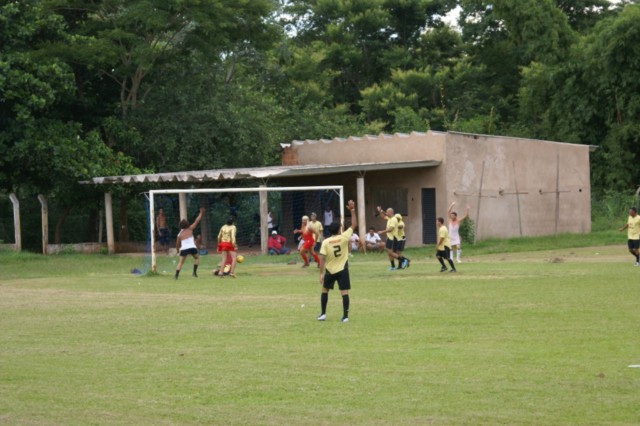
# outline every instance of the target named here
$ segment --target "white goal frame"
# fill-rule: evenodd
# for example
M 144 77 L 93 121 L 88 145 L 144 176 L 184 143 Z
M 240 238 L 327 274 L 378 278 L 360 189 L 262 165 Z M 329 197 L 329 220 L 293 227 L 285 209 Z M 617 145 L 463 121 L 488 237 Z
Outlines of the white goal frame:
M 344 225 L 344 211 L 345 207 L 344 194 L 344 187 L 341 185 L 333 186 L 312 186 L 290 187 L 268 187 L 264 186 L 244 188 L 213 188 L 179 189 L 149 190 L 149 211 L 151 251 L 151 270 L 156 273 L 156 255 L 155 246 L 156 242 L 155 233 L 155 219 L 154 196 L 162 194 L 192 194 L 215 193 L 229 193 L 250 192 L 259 193 L 260 199 L 261 235 L 266 237 L 267 225 L 266 217 L 268 212 L 267 200 L 266 196 L 268 192 L 285 192 L 304 191 L 327 190 L 333 190 L 339 192 L 340 204 L 340 220 L 342 225 Z M 264 254 L 266 251 L 266 238 L 261 238 L 261 249 Z

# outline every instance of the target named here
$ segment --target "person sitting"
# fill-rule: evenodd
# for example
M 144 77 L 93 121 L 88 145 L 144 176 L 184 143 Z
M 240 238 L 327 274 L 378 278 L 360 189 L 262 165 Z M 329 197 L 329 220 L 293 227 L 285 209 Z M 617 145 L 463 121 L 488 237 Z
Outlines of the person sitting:
M 378 233 L 375 230 L 375 228 L 371 227 L 365 237 L 365 245 L 367 251 L 382 251 L 385 245 Z
M 273 230 L 268 240 L 268 249 L 269 255 L 280 255 L 287 254 L 291 251 L 286 247 L 286 238 L 278 234 L 277 231 Z
M 349 256 L 352 256 L 352 252 L 361 249 L 361 243 L 359 237 L 356 233 L 353 233 L 349 239 L 349 246 L 348 244 L 349 252 Z

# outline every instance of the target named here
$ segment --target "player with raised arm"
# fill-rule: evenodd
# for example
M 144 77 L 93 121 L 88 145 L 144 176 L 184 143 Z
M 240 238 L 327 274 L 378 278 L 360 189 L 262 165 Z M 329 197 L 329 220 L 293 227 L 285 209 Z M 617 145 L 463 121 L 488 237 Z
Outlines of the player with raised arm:
M 176 266 L 175 279 L 177 280 L 185 260 L 188 255 L 192 255 L 194 259 L 193 273 L 193 277 L 197 277 L 197 272 L 199 261 L 199 256 L 197 247 L 194 240 L 193 231 L 199 223 L 206 208 L 201 207 L 198 215 L 194 222 L 190 225 L 186 219 L 182 219 L 179 224 L 181 230 L 178 235 L 176 241 L 176 249 L 178 250 L 180 258 L 177 267 Z
M 455 201 L 450 204 L 448 211 L 449 224 L 448 228 L 451 247 L 450 257 L 453 261 L 454 251 L 456 252 L 456 259 L 458 263 L 461 263 L 461 238 L 459 232 L 460 224 L 463 220 L 467 218 L 469 213 L 469 206 L 467 206 L 466 212 L 462 217 L 458 218 L 457 212 L 453 211 L 453 207 L 454 207 L 456 203 Z
M 344 324 L 349 321 L 349 309 L 350 305 L 349 292 L 351 287 L 348 266 L 348 247 L 350 238 L 357 226 L 357 219 L 354 200 L 349 200 L 346 207 L 351 213 L 351 226 L 345 232 L 341 232 L 341 225 L 337 222 L 332 223 L 329 228 L 330 236 L 323 241 L 320 251 L 320 284 L 322 285 L 321 300 L 321 313 L 316 319 L 323 322 L 326 318 L 326 309 L 328 301 L 328 292 L 334 288 L 336 281 L 342 297 L 343 307 L 343 315 L 341 320 Z

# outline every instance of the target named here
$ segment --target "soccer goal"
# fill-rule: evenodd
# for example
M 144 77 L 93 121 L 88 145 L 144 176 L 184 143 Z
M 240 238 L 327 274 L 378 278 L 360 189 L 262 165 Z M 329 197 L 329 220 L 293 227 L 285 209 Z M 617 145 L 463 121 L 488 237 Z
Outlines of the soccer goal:
M 239 251 L 266 253 L 269 234 L 274 231 L 286 238 L 288 247 L 294 250 L 297 246 L 296 235 L 292 231 L 300 227 L 302 216 L 316 213 L 318 221 L 323 222 L 325 212 L 330 213 L 335 221 L 344 222 L 344 186 L 270 187 L 263 186 L 248 188 L 180 189 L 150 190 L 148 194 L 149 220 L 149 251 L 151 255 L 151 270 L 156 272 L 157 254 L 164 252 L 174 254 L 179 221 L 186 218 L 192 224 L 201 207 L 205 207 L 205 213 L 201 220 L 198 231 L 194 233 L 201 254 L 216 253 L 217 235 L 220 228 L 232 216 L 235 221 Z

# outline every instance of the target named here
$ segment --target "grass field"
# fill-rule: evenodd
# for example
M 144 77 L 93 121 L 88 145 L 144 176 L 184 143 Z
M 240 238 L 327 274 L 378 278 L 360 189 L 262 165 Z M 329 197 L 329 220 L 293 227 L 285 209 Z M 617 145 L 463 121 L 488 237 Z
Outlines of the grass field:
M 351 262 L 351 323 L 340 324 L 341 302 L 338 292 L 330 293 L 327 322 L 317 323 L 320 288 L 316 269 L 284 264 L 285 258 L 249 257 L 238 269 L 238 279 L 211 277 L 217 257 L 204 256 L 198 280 L 190 276 L 191 260 L 176 283 L 172 276 L 174 258 L 160 257 L 159 276 L 134 276 L 128 270 L 141 265 L 141 257 L 64 255 L 47 257 L 0 252 L 0 425 L 106 424 L 127 425 L 211 424 L 220 425 L 631 425 L 640 423 L 640 369 L 628 366 L 640 364 L 640 267 L 634 267 L 620 236 L 617 245 L 547 250 L 531 241 L 538 251 L 524 251 L 515 243 L 495 242 L 466 248 L 458 274 L 441 274 L 430 248 L 410 251 L 413 262 L 408 270 L 388 272 L 384 255 L 357 255 Z

